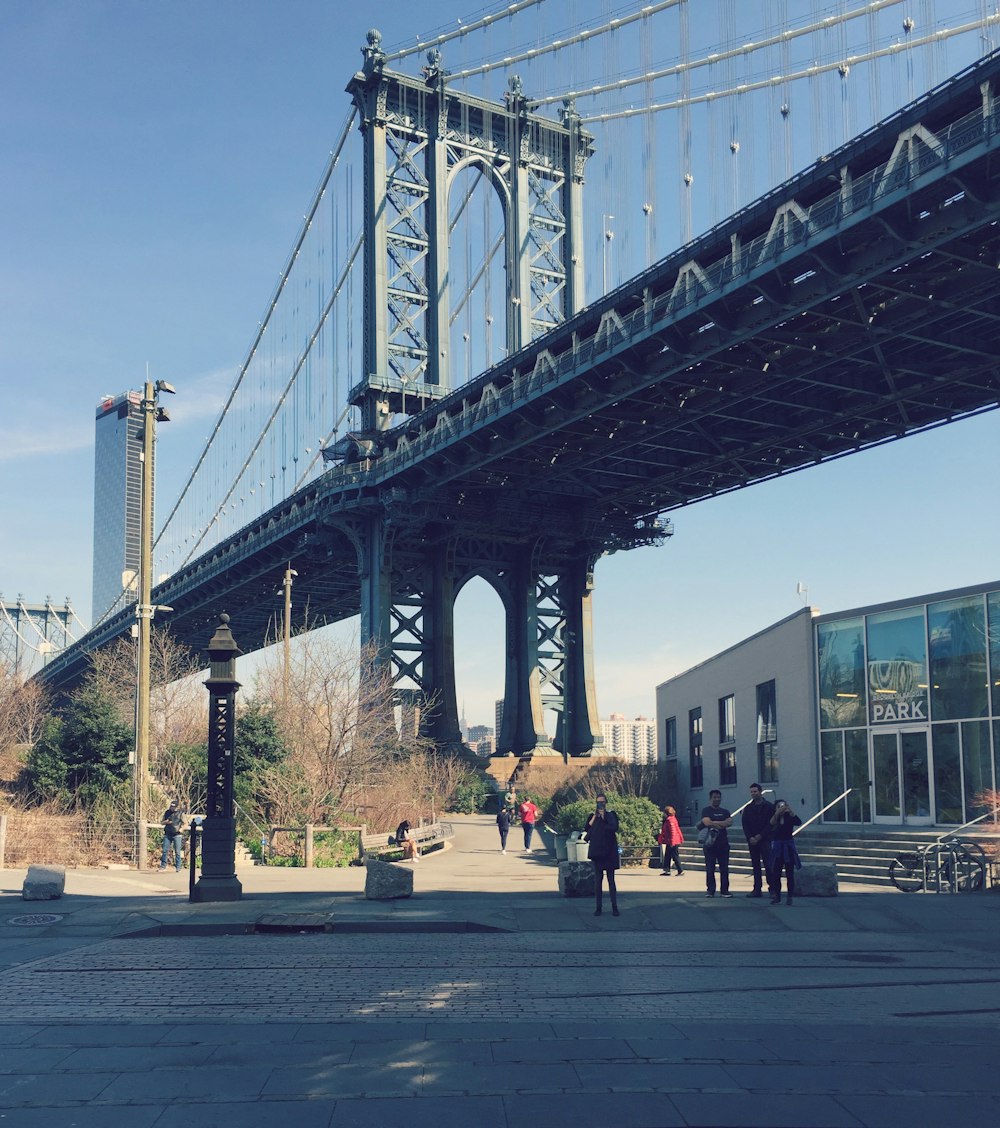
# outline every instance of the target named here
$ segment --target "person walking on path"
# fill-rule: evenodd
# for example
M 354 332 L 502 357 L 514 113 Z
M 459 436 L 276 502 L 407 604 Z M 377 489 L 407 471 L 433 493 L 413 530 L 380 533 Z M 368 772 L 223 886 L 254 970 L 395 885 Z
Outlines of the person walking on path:
M 657 841 L 662 847 L 662 876 L 670 875 L 671 861 L 674 865 L 678 876 L 684 872 L 680 861 L 679 846 L 685 841 L 673 806 L 668 805 L 663 808 L 664 816 L 660 832 L 657 837 Z
M 532 837 L 535 825 L 542 811 L 528 798 L 520 806 L 519 810 L 524 837 L 524 852 L 530 852 Z
M 595 888 L 595 916 L 602 915 L 602 897 L 603 875 L 607 874 L 608 885 L 613 915 L 617 918 L 620 914 L 617 901 L 615 872 L 619 864 L 619 852 L 617 838 L 619 822 L 617 814 L 607 808 L 607 797 L 602 793 L 597 796 L 595 812 L 588 818 L 584 832 L 588 843 L 588 856 L 594 868 Z
M 751 898 L 762 898 L 763 871 L 770 866 L 769 858 L 771 833 L 771 817 L 774 812 L 774 805 L 764 799 L 762 790 L 759 783 L 751 783 L 749 790 L 751 801 L 742 811 L 742 827 L 747 842 L 753 874 L 753 889 L 747 896 Z
M 507 840 L 511 823 L 510 815 L 506 808 L 501 806 L 496 819 L 500 838 L 501 848 L 500 853 L 505 855 L 506 851 Z
M 183 814 L 179 807 L 179 802 L 175 798 L 170 804 L 162 818 L 163 828 L 163 838 L 160 871 L 166 871 L 170 852 L 172 849 L 175 857 L 175 867 L 177 872 L 181 871 L 183 858 Z
M 732 898 L 729 888 L 729 868 L 730 846 L 727 831 L 732 822 L 731 812 L 721 806 L 722 794 L 717 788 L 710 791 L 710 805 L 701 811 L 701 827 L 708 832 L 709 841 L 703 842 L 705 865 L 707 897 L 714 897 L 716 892 L 716 883 L 715 870 L 718 865 L 720 894 L 724 898 Z M 699 840 L 703 836 L 700 831 Z
M 795 827 L 801 825 L 801 818 L 791 810 L 786 801 L 778 799 L 775 804 L 775 809 L 770 821 L 772 826 L 772 838 L 770 850 L 769 881 L 770 901 L 772 905 L 781 903 L 781 878 L 783 869 L 786 876 L 787 905 L 792 905 L 795 889 L 794 872 L 801 864 L 793 836 Z

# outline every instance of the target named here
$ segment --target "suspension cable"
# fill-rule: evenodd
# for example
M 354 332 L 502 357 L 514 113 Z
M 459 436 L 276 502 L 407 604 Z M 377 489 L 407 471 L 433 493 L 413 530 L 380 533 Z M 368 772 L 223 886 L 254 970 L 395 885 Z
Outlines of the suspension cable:
M 500 69 L 508 68 L 519 63 L 533 60 L 547 54 L 555 53 L 564 48 L 583 44 L 596 37 L 616 31 L 636 21 L 647 18 L 660 12 L 687 2 L 689 0 L 661 0 L 661 2 L 645 6 L 638 11 L 628 15 L 614 18 L 602 25 L 579 32 L 536 48 L 532 48 L 500 60 L 483 63 L 449 75 L 449 81 L 458 81 Z
M 920 46 L 943 41 L 957 35 L 965 34 L 987 25 L 1000 22 L 1000 12 L 994 12 L 981 19 L 953 28 L 939 30 L 906 42 L 897 42 L 885 47 L 831 62 L 812 65 L 808 68 L 787 74 L 774 76 L 725 89 L 651 105 L 580 117 L 583 123 L 601 122 L 632 117 L 647 113 L 664 111 L 717 100 L 769 88 L 836 70 L 845 65 L 852 66 L 886 57 Z
M 455 39 L 488 27 L 494 23 L 513 16 L 530 7 L 540 5 L 544 0 L 519 0 L 519 2 L 511 3 L 501 11 L 487 15 L 469 24 L 463 24 L 456 30 L 444 33 L 436 37 L 386 55 L 386 61 L 397 61 L 430 48 L 439 46 Z
M 268 418 L 262 427 L 226 493 L 217 506 L 214 515 L 204 526 L 182 564 L 188 563 L 208 533 L 211 526 L 220 515 L 239 485 L 241 479 L 266 438 L 271 426 L 281 409 L 309 356 L 310 350 L 315 343 L 330 313 L 359 254 L 364 241 L 363 234 L 358 234 L 347 262 L 310 336 Z
M 534 108 L 567 100 L 595 96 L 611 91 L 619 91 L 638 84 L 686 73 L 699 68 L 716 65 L 728 60 L 772 47 L 864 16 L 868 16 L 888 7 L 900 4 L 905 0 L 874 0 L 863 7 L 796 28 L 788 29 L 756 41 L 746 43 L 690 61 L 686 61 L 648 73 L 633 76 L 583 89 L 531 99 L 529 104 Z
M 259 324 L 257 333 L 243 362 L 234 385 L 223 407 L 219 417 L 196 463 L 154 542 L 153 547 L 157 546 L 184 500 L 205 460 L 250 367 L 268 325 L 289 279 L 292 270 L 339 160 L 354 123 L 357 111 L 353 109 L 348 113 L 336 146 L 331 154 L 317 190 L 310 210 L 304 219 L 303 225 L 274 292 L 263 319 Z

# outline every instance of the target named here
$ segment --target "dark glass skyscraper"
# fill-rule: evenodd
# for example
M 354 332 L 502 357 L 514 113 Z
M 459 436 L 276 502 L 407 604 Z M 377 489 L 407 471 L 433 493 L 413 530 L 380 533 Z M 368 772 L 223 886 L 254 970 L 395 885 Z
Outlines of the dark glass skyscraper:
M 129 571 L 138 575 L 140 548 L 142 421 L 140 392 L 131 391 L 103 398 L 96 409 L 92 622 L 96 623 L 120 598 L 123 587 L 123 573 Z

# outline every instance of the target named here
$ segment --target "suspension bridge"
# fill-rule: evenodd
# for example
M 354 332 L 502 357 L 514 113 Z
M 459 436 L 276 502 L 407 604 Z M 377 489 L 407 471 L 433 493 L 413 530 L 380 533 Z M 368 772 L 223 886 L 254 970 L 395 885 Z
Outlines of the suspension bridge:
M 436 702 L 427 724 L 439 743 L 458 743 L 452 616 L 456 593 L 476 575 L 497 589 L 506 612 L 507 663 L 500 751 L 587 754 L 599 741 L 589 616 L 595 565 L 601 555 L 665 539 L 670 510 L 996 407 L 1000 241 L 998 60 L 988 49 L 1000 15 L 984 7 L 903 3 L 711 4 L 717 22 L 694 20 L 687 0 L 623 8 L 583 26 L 545 25 L 555 8 L 531 0 L 393 52 L 371 31 L 346 89 L 351 107 L 287 263 L 210 438 L 157 534 L 155 603 L 170 605 L 172 633 L 199 648 L 224 609 L 244 650 L 274 641 L 283 575 L 294 568 L 297 612 L 315 626 L 360 615 L 362 638 L 379 642 L 400 691 Z M 63 689 L 83 676 L 87 652 L 131 627 L 135 607 L 124 606 L 47 664 L 44 679 Z M 511 35 L 511 50 L 482 58 L 483 35 Z M 401 68 L 412 55 L 427 60 L 415 74 Z M 545 710 L 557 715 L 555 738 L 546 735 Z

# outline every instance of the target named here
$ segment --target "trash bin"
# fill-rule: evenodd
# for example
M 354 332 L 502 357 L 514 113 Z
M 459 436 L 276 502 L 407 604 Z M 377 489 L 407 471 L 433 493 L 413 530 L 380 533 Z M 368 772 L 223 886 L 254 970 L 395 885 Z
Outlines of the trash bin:
M 573 862 L 587 862 L 588 843 L 583 840 L 579 831 L 574 831 L 570 835 L 567 841 L 567 860 Z

